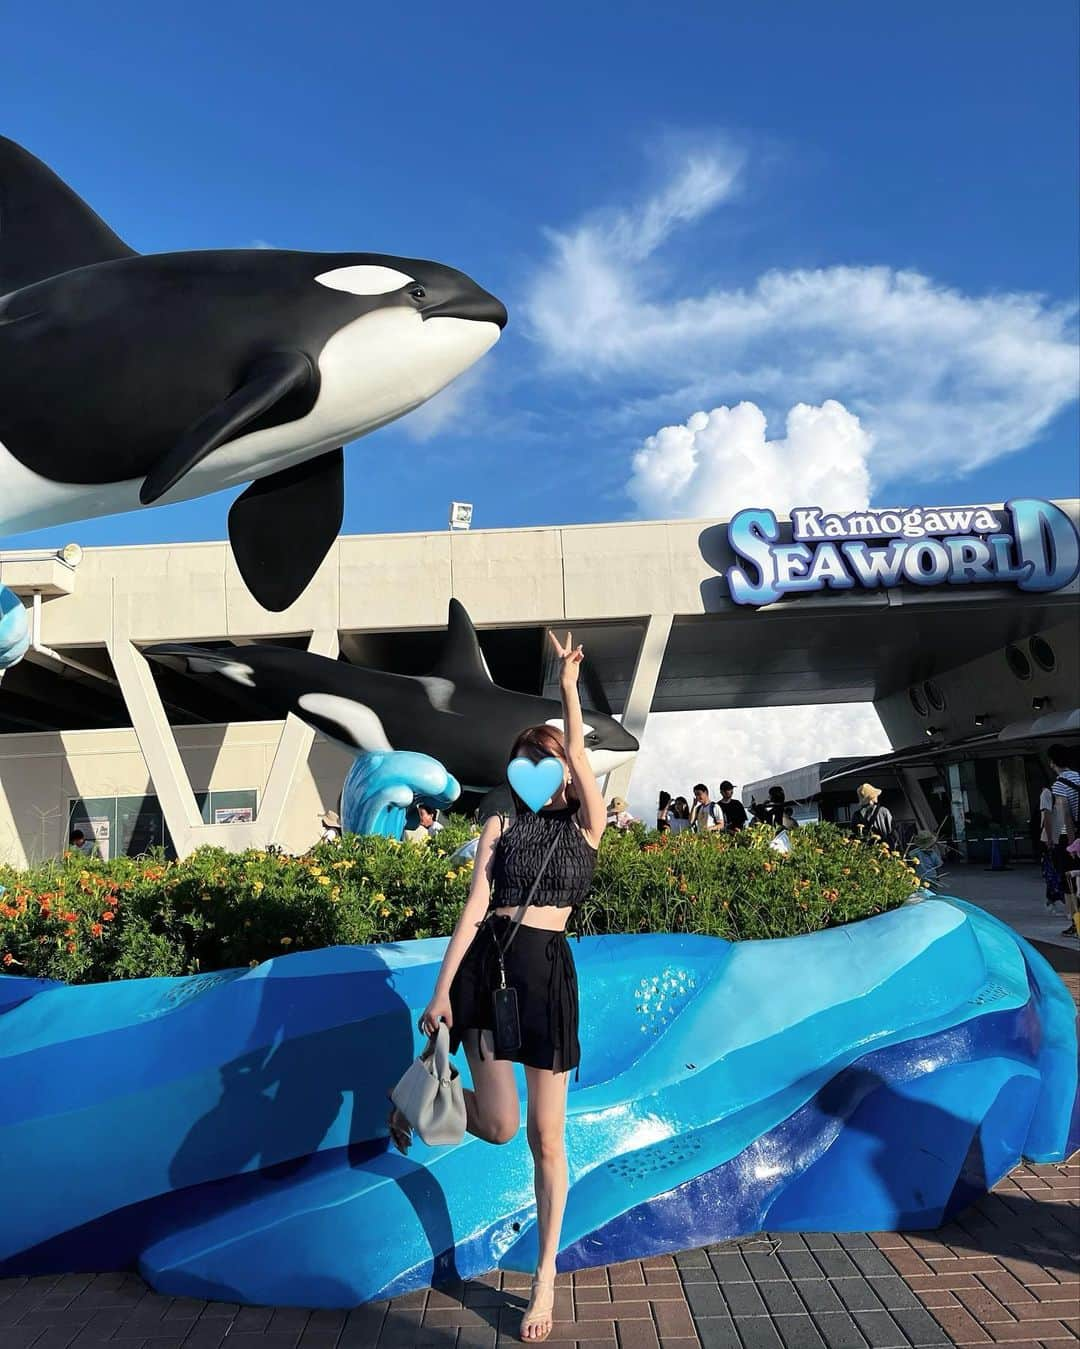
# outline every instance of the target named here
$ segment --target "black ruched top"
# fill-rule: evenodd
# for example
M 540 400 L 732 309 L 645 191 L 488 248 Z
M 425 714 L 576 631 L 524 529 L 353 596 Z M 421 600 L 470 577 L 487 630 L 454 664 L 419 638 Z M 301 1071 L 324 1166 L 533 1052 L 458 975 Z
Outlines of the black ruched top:
M 492 864 L 492 892 L 489 908 L 512 907 L 524 902 L 554 839 L 558 840 L 531 903 L 537 906 L 577 906 L 585 900 L 592 881 L 597 855 L 574 820 L 578 807 L 574 806 L 535 812 L 522 812 L 503 831 L 496 843 Z

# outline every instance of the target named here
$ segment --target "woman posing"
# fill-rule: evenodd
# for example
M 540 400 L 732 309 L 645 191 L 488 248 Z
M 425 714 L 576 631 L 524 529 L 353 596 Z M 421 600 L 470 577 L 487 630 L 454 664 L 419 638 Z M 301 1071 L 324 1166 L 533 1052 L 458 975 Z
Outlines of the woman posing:
M 567 632 L 565 644 L 550 636 L 561 665 L 560 681 L 564 713 L 564 732 L 546 724 L 525 729 L 510 748 L 508 758 L 557 759 L 563 766 L 563 783 L 544 808 L 534 813 L 515 798 L 517 813 L 512 823 L 497 815 L 486 821 L 478 843 L 471 889 L 444 955 L 434 992 L 418 1023 L 422 1033 L 431 1035 L 442 1021 L 451 1029 L 451 1049 L 464 1043 L 474 1089 L 465 1092 L 468 1133 L 491 1143 L 507 1143 L 520 1128 L 520 1108 L 512 1061 L 524 1064 L 527 1089 L 527 1137 L 533 1159 L 538 1231 L 538 1262 L 520 1332 L 522 1342 L 546 1340 L 552 1328 L 556 1260 L 568 1187 L 565 1124 L 569 1074 L 579 1065 L 577 976 L 565 929 L 571 912 L 587 895 L 607 817 L 604 802 L 588 763 L 577 683 L 583 652 Z M 505 954 L 506 981 L 517 991 L 521 1032 L 521 1048 L 506 1056 L 495 1055 L 492 1031 L 492 992 L 498 977 L 498 949 L 505 948 L 514 917 L 544 868 L 517 933 Z M 404 1152 L 411 1137 L 407 1120 L 395 1109 L 389 1119 L 394 1143 Z

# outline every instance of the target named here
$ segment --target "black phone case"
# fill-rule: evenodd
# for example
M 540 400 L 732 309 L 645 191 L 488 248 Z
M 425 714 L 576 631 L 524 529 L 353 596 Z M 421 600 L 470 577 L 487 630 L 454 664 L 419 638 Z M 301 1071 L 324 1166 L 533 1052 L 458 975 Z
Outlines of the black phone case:
M 493 1040 L 496 1053 L 504 1055 L 520 1049 L 521 1039 L 517 992 L 512 986 L 493 990 Z

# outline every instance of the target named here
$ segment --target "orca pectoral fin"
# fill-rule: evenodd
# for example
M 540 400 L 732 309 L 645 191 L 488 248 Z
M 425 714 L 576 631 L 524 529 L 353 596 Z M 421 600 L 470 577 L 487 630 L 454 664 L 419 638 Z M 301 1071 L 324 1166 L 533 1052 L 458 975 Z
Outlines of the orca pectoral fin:
M 339 449 L 252 483 L 234 503 L 228 516 L 229 534 L 237 566 L 252 595 L 264 608 L 278 613 L 291 605 L 308 585 L 341 529 L 344 502 L 343 452 Z
M 302 351 L 268 352 L 252 365 L 243 383 L 220 404 L 186 431 L 174 448 L 157 463 L 146 477 L 139 492 L 142 505 L 151 505 L 172 488 L 192 469 L 216 449 L 251 427 L 252 423 L 289 398 L 289 416 L 282 416 L 281 421 L 290 420 L 309 411 L 317 392 L 317 378 L 311 361 Z

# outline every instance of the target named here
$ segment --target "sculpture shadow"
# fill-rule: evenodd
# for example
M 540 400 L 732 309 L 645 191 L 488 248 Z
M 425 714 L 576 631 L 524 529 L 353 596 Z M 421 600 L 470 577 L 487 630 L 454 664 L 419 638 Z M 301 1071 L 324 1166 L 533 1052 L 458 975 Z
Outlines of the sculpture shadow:
M 878 1176 L 882 1192 L 888 1195 L 894 1214 L 891 1230 L 939 1232 L 947 1227 L 971 1240 L 962 1225 L 964 1213 L 976 1213 L 999 1176 L 1020 1153 L 1030 1113 L 1030 1082 L 1025 1079 L 1005 1080 L 992 1106 L 976 1125 L 933 1103 L 901 1095 L 888 1080 L 864 1066 L 854 1065 L 825 1083 L 813 1100 L 814 1111 L 842 1122 L 842 1132 L 824 1154 L 825 1166 L 815 1178 L 813 1167 L 790 1188 L 784 1198 L 799 1203 L 799 1191 L 810 1194 L 823 1184 L 835 1184 L 845 1164 L 845 1152 L 854 1147 L 861 1152 L 862 1166 Z M 1021 1234 L 1027 1225 L 1029 1238 L 1035 1229 L 1018 1220 L 1014 1233 L 1000 1227 L 996 1233 L 983 1222 L 977 1228 L 981 1250 L 989 1240 L 1002 1254 L 1019 1255 L 1027 1247 Z M 927 1211 L 938 1207 L 942 1214 L 940 1222 L 927 1222 Z
M 221 1094 L 215 1105 L 193 1124 L 170 1162 L 169 1177 L 175 1190 L 201 1186 L 214 1177 L 250 1178 L 264 1196 L 268 1186 L 294 1187 L 341 1163 L 341 1148 L 348 1166 L 391 1178 L 411 1205 L 431 1247 L 434 1281 L 457 1280 L 453 1231 L 446 1196 L 429 1168 L 391 1150 L 385 1122 L 390 1105 L 386 1094 L 415 1055 L 411 1006 L 395 991 L 393 971 L 369 951 L 370 963 L 360 970 L 318 977 L 320 996 L 334 1006 L 355 1005 L 359 1018 L 322 1029 L 305 1016 L 297 986 L 306 982 L 270 965 L 262 981 L 256 1017 L 248 1038 L 259 1047 L 220 1067 Z M 227 1184 L 221 1200 L 229 1204 Z

